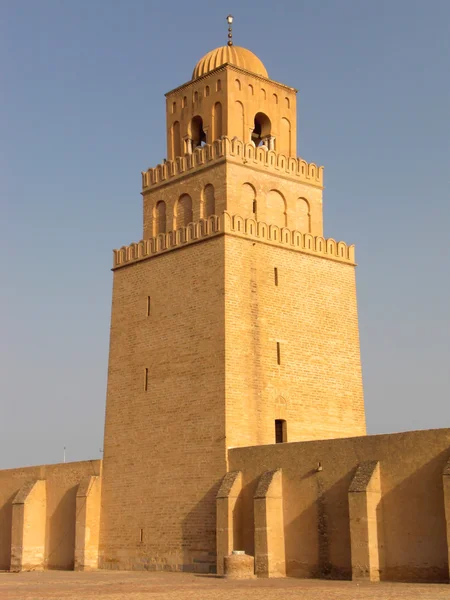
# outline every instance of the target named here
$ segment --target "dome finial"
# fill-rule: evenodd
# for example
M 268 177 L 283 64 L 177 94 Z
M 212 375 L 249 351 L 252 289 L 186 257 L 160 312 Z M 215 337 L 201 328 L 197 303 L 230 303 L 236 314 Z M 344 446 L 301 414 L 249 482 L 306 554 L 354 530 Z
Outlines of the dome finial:
M 229 14 L 226 19 L 229 26 L 228 29 L 228 46 L 232 46 L 233 45 L 232 36 L 232 25 L 234 18 L 231 14 Z

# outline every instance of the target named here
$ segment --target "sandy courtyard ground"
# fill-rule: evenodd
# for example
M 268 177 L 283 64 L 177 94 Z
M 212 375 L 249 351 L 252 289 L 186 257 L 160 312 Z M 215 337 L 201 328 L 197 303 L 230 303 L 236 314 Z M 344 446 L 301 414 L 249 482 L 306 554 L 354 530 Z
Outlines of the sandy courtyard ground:
M 239 582 L 225 580 L 219 577 L 176 573 L 122 572 L 94 572 L 90 573 L 47 571 L 15 574 L 9 573 L 0 573 L 0 600 L 77 600 L 81 599 L 104 600 L 172 600 L 176 599 L 195 600 L 337 600 L 450 600 L 450 584 L 434 585 L 389 583 L 373 584 L 357 584 L 352 582 L 287 579 L 256 580 Z

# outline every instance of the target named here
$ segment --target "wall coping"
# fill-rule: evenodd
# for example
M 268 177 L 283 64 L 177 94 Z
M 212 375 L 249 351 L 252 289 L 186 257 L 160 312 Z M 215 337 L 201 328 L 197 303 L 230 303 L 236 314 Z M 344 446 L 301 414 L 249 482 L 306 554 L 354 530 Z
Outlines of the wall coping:
M 287 177 L 316 187 L 323 188 L 323 166 L 318 166 L 314 163 L 308 163 L 300 158 L 289 158 L 272 150 L 268 150 L 261 147 L 256 147 L 252 142 L 245 143 L 236 137 L 232 139 L 222 135 L 222 138 L 198 148 L 191 154 L 187 154 L 172 161 L 165 161 L 155 167 L 142 172 L 142 194 L 151 189 L 183 176 L 192 171 L 196 171 L 224 160 L 228 160 Z
M 231 215 L 225 211 L 220 215 L 214 215 L 168 233 L 162 233 L 154 237 L 113 250 L 113 270 L 195 243 L 199 242 L 212 237 L 225 234 L 251 239 L 264 243 L 348 264 L 355 265 L 355 254 L 354 245 L 349 246 L 342 241 L 338 242 L 332 238 L 326 239 L 320 236 L 315 236 L 311 234 L 272 225 L 249 218 L 245 219 L 239 215 Z

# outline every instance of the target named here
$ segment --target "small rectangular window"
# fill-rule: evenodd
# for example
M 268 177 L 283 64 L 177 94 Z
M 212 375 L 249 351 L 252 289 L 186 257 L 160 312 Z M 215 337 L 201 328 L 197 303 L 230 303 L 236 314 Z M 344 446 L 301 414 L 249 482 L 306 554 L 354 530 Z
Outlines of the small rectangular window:
M 278 269 L 276 268 L 274 268 L 274 280 L 275 286 L 278 286 Z
M 145 368 L 144 373 L 144 391 L 147 391 L 148 389 L 148 368 Z
M 275 442 L 278 443 L 283 443 L 287 442 L 287 425 L 285 420 L 284 420 L 279 419 L 275 420 Z
M 151 306 L 151 298 L 149 295 L 147 298 L 147 316 L 150 316 Z
M 277 364 L 280 365 L 281 363 L 281 351 L 280 342 L 277 342 Z

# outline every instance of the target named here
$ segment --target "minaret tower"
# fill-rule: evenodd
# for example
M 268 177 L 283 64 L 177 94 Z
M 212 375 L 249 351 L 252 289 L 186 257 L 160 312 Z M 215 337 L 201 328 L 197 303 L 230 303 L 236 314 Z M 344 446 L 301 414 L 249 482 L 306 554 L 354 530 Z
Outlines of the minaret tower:
M 195 66 L 191 80 L 166 94 L 167 148 L 165 161 L 142 174 L 143 216 L 143 240 L 114 252 L 114 276 L 105 434 L 100 555 L 100 567 L 214 571 L 215 559 L 215 495 L 227 468 L 227 450 L 231 447 L 365 435 L 365 424 L 356 300 L 354 250 L 342 242 L 323 239 L 322 212 L 323 169 L 296 156 L 296 89 L 271 80 L 261 60 L 246 48 L 236 46 L 230 44 L 207 53 Z

